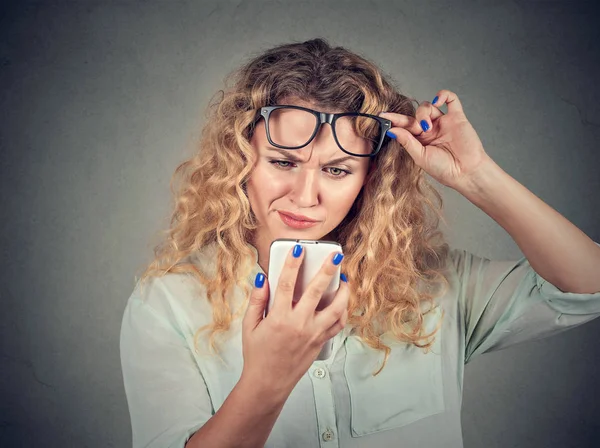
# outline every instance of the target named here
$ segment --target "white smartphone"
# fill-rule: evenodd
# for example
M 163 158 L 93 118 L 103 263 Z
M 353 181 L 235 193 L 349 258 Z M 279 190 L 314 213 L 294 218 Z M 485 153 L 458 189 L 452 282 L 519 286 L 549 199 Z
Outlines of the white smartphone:
M 338 242 L 318 240 L 286 239 L 276 239 L 271 243 L 268 273 L 269 290 L 269 300 L 264 314 L 265 318 L 273 304 L 279 278 L 287 256 L 292 248 L 297 244 L 302 245 L 305 252 L 303 261 L 298 273 L 292 301 L 297 302 L 302 296 L 308 285 L 321 268 L 324 262 L 334 253 L 339 252 L 343 253 L 341 246 Z M 321 310 L 328 306 L 332 301 L 339 287 L 341 268 L 340 264 L 316 309 Z M 324 345 L 317 359 L 322 360 L 330 358 L 332 348 L 332 340 L 330 339 Z

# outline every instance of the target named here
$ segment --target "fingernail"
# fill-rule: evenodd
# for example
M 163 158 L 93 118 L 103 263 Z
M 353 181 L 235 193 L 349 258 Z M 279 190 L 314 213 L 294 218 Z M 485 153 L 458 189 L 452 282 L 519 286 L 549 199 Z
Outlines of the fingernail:
M 424 132 L 425 132 L 429 129 L 429 125 L 426 120 L 421 120 L 420 124 Z
M 397 137 L 396 135 L 389 130 L 387 132 L 386 130 L 386 135 L 391 138 L 394 139 L 398 138 Z
M 340 276 L 341 280 L 347 283 L 347 279 L 344 273 L 341 273 Z
M 297 258 L 301 255 L 302 251 L 302 246 L 298 244 L 294 246 L 293 255 L 296 259 Z
M 339 253 L 338 253 L 334 256 L 333 260 L 333 264 L 335 265 L 339 265 L 344 257 L 344 255 Z
M 265 277 L 266 276 L 262 273 L 258 273 L 256 276 L 255 281 L 255 287 L 260 288 L 264 285 Z
M 435 104 L 438 100 L 438 96 L 437 96 L 433 99 L 432 104 Z

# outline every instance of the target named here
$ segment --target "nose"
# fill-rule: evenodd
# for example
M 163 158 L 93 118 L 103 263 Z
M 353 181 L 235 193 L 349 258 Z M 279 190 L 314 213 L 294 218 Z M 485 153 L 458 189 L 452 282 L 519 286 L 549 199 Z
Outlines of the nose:
M 291 200 L 300 208 L 308 208 L 317 205 L 320 199 L 320 186 L 321 170 L 319 164 L 319 154 L 326 149 L 327 146 L 335 143 L 333 138 L 331 126 L 327 123 L 323 123 L 314 139 L 306 147 L 310 155 L 309 161 L 303 164 L 297 175 L 293 177 L 292 195 Z
M 312 207 L 318 204 L 320 195 L 319 188 L 319 174 L 318 169 L 308 169 L 307 167 L 303 167 L 296 176 L 293 176 L 292 181 L 292 185 L 291 200 L 300 208 L 307 208 Z
M 304 163 L 302 168 L 297 175 L 293 177 L 292 200 L 299 208 L 308 208 L 317 205 L 320 199 L 320 185 L 321 171 L 318 164 L 319 160 L 318 154 L 323 151 L 330 145 L 336 145 L 333 135 L 331 124 L 327 122 L 322 124 L 316 136 L 306 147 L 309 151 L 311 155 L 309 162 Z

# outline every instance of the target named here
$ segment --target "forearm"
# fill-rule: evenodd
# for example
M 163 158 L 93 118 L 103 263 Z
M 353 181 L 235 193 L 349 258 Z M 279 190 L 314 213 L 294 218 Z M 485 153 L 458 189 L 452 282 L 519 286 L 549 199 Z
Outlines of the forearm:
M 289 394 L 277 396 L 267 393 L 261 392 L 250 379 L 242 377 L 219 409 L 186 443 L 185 448 L 203 448 L 208 447 L 215 448 L 238 447 L 247 448 L 263 447 L 271 431 L 274 424 L 282 409 Z
M 600 291 L 600 248 L 587 235 L 500 168 L 492 159 L 488 158 L 481 168 L 470 178 L 455 189 L 491 217 L 508 232 L 517 244 L 532 267 L 540 276 L 564 292 L 583 293 L 595 293 Z

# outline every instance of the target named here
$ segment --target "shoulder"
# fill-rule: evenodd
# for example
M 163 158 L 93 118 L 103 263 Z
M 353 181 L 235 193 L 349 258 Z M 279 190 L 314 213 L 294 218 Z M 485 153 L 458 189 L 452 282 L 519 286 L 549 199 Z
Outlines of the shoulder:
M 447 266 L 449 271 L 453 276 L 465 271 L 465 266 L 470 264 L 472 261 L 473 254 L 469 252 L 464 249 L 456 247 L 449 248 L 447 258 L 448 262 Z
M 157 276 L 146 278 L 143 282 L 138 281 L 134 292 L 139 300 L 152 308 L 159 309 L 165 306 L 168 302 L 175 301 L 183 303 L 188 301 L 202 292 L 204 288 L 199 281 L 190 274 L 168 273 L 162 276 Z
M 190 313 L 191 308 L 207 308 L 207 305 L 201 306 L 206 302 L 204 289 L 200 282 L 187 274 L 177 274 L 169 273 L 162 276 L 147 277 L 143 281 L 138 280 L 128 300 L 125 310 L 125 315 L 132 321 L 138 321 L 157 320 L 170 327 L 179 327 L 184 316 Z M 205 314 L 206 310 L 202 310 L 200 314 Z
M 139 300 L 152 307 L 158 309 L 164 307 L 167 302 L 176 301 L 183 304 L 189 302 L 200 295 L 205 295 L 205 287 L 195 275 L 191 273 L 177 273 L 169 272 L 163 275 L 148 277 L 142 282 L 138 281 L 136 288 L 138 294 Z M 212 277 L 216 268 L 216 250 L 215 245 L 211 245 L 204 248 L 200 251 L 196 251 L 179 261 L 177 265 L 193 264 L 200 272 Z
M 176 273 L 170 272 L 161 276 L 148 277 L 142 281 L 138 281 L 129 300 L 130 306 L 137 305 L 159 314 L 172 322 L 189 322 L 194 326 L 201 326 L 210 323 L 212 316 L 212 306 L 207 296 L 207 288 L 194 273 Z M 217 251 L 216 244 L 211 244 L 200 251 L 196 251 L 178 263 L 179 265 L 189 263 L 193 265 L 207 278 L 213 278 L 217 267 Z M 242 299 L 236 287 L 234 294 L 236 300 Z

